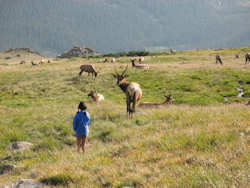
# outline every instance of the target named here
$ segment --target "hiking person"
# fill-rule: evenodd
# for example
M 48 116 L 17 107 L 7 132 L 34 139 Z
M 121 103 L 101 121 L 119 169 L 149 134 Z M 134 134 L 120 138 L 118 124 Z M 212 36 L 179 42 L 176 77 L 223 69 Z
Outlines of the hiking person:
M 85 153 L 85 145 L 87 138 L 89 130 L 88 127 L 90 124 L 90 116 L 88 112 L 86 111 L 87 107 L 85 103 L 81 101 L 78 107 L 78 111 L 74 117 L 73 122 L 73 129 L 74 129 L 77 141 L 77 151 L 80 152 L 80 148 L 82 148 L 83 153 Z

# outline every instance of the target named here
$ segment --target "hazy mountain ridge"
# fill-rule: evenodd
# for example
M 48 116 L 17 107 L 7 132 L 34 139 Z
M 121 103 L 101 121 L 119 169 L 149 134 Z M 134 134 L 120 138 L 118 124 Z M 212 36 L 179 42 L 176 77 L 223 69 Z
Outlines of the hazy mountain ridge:
M 246 34 L 250 32 L 250 23 L 245 21 L 249 18 L 249 2 L 246 0 L 232 1 L 234 0 L 213 0 L 209 1 L 201 0 L 184 0 L 180 1 L 172 0 L 129 0 L 125 1 L 121 0 L 46 0 L 41 1 L 25 0 L 0 0 L 0 50 L 2 51 L 7 48 L 24 47 L 30 47 L 42 52 L 50 51 L 54 53 L 60 53 L 71 48 L 76 45 L 84 45 L 95 49 L 100 52 L 110 52 L 123 51 L 153 47 L 163 46 L 167 48 L 187 49 L 188 48 L 207 48 L 234 47 L 248 45 L 250 42 L 250 37 Z

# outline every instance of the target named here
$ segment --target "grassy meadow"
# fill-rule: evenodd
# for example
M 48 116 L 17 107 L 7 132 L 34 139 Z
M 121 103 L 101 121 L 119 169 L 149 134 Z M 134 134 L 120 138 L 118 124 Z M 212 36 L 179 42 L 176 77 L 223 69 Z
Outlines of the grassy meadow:
M 33 54 L 27 54 L 20 52 L 21 58 L 15 54 L 0 53 L 0 165 L 13 164 L 19 167 L 13 171 L 0 176 L 0 186 L 8 184 L 21 178 L 29 178 L 41 181 L 52 187 L 115 187 L 120 188 L 124 186 L 137 187 L 249 187 L 249 162 L 250 106 L 245 105 L 250 99 L 250 64 L 245 65 L 244 52 L 250 52 L 250 47 L 245 48 L 213 50 L 213 49 L 182 51 L 173 56 L 163 52 L 147 56 L 144 63 L 149 64 L 150 70 L 133 69 L 129 61 L 129 57 L 122 57 L 115 63 L 102 63 L 103 58 L 77 58 L 63 59 L 51 58 L 52 63 L 33 66 L 29 63 L 33 59 L 37 64 L 42 58 Z M 142 101 L 163 102 L 165 93 L 171 93 L 176 101 L 167 108 L 147 109 L 137 108 L 137 112 L 132 120 L 127 118 L 126 112 L 125 95 L 116 84 L 116 80 L 111 76 L 115 69 L 121 72 L 129 64 L 127 80 L 139 83 L 143 92 Z M 90 134 L 85 154 L 77 154 L 74 133 L 72 129 L 72 122 L 78 105 L 81 100 L 86 101 L 91 118 Z M 14 153 L 10 151 L 10 144 L 16 141 L 27 141 L 34 144 L 34 149 L 22 152 Z M 79 78 L 78 73 L 82 64 L 92 64 L 99 73 L 95 81 L 85 73 Z M 98 104 L 94 103 L 86 96 L 91 89 L 95 89 L 105 97 L 105 101 Z M 215 64 L 215 54 L 221 54 L 224 66 Z M 238 97 L 237 87 L 244 88 L 244 97 Z M 29 62 L 21 66 L 19 62 L 23 59 Z M 235 58 L 236 53 L 240 53 L 240 59 Z

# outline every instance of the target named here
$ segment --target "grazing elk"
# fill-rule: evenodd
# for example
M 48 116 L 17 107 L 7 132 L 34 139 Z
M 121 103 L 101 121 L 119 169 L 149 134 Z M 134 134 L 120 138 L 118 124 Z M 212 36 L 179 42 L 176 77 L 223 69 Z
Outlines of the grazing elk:
M 245 57 L 246 61 L 245 64 L 247 64 L 247 62 L 250 62 L 250 53 L 246 53 Z
M 99 102 L 103 100 L 104 100 L 104 96 L 102 94 L 98 93 L 95 91 L 91 90 L 89 94 L 88 93 L 89 98 L 90 96 L 94 102 Z
M 87 64 L 85 65 L 81 65 L 80 68 L 81 72 L 80 70 L 79 75 L 80 77 L 82 74 L 82 72 L 87 72 L 89 77 L 90 72 L 91 73 L 93 78 L 94 75 L 95 77 L 96 78 L 98 74 L 94 69 L 92 65 Z
M 166 107 L 173 103 L 174 100 L 171 94 L 167 95 L 165 95 L 166 98 L 164 102 L 163 103 L 147 102 L 143 102 L 138 105 L 139 107 L 143 107 L 147 108 L 148 106 L 148 108 L 157 107 Z
M 222 66 L 223 64 L 223 63 L 220 56 L 218 55 L 216 55 L 216 64 L 218 64 L 218 61 Z
M 149 66 L 145 64 L 140 64 L 136 65 L 135 63 L 135 59 L 131 59 L 132 67 L 140 69 L 149 69 Z
M 123 74 L 118 74 L 117 72 L 114 74 L 113 75 L 117 80 L 117 84 L 120 88 L 126 95 L 126 99 L 127 109 L 128 116 L 132 118 L 133 114 L 135 111 L 135 106 L 137 102 L 141 99 L 142 95 L 142 91 L 139 84 L 134 82 L 127 82 L 125 78 L 129 76 L 125 74 L 128 68 L 128 66 L 126 66 L 125 70 L 121 73 Z M 132 106 L 131 108 L 131 104 L 132 102 Z

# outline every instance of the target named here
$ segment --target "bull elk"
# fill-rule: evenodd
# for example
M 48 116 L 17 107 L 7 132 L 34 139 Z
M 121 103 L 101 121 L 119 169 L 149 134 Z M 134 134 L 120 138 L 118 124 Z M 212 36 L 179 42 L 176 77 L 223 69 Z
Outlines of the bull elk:
M 128 68 L 128 66 L 126 66 L 125 70 L 121 73 L 123 74 L 119 74 L 118 75 L 117 70 L 115 74 L 113 74 L 114 78 L 118 79 L 117 80 L 117 84 L 120 88 L 126 95 L 127 112 L 128 116 L 132 118 L 135 111 L 135 106 L 137 102 L 141 99 L 142 95 L 142 91 L 139 84 L 134 82 L 130 82 L 126 81 L 126 79 L 128 76 L 129 75 L 125 74 Z M 131 105 L 132 103 L 132 107 Z
M 85 65 L 81 65 L 80 68 L 81 71 L 79 72 L 79 76 L 81 76 L 83 72 L 87 72 L 88 73 L 88 77 L 91 72 L 93 78 L 94 75 L 95 77 L 96 78 L 98 74 L 94 69 L 92 65 L 87 64 Z
M 174 100 L 171 94 L 167 95 L 165 95 L 165 99 L 166 98 L 164 102 L 160 103 L 150 102 L 143 102 L 138 105 L 138 107 L 143 107 L 147 108 L 148 106 L 148 108 L 159 107 L 166 107 L 173 103 Z

